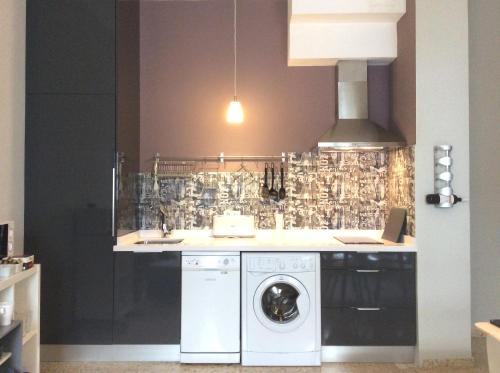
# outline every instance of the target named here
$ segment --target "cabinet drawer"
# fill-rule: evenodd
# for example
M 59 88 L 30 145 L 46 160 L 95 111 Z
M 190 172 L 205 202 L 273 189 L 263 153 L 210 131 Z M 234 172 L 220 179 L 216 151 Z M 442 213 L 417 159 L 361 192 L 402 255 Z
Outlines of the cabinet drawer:
M 413 271 L 397 270 L 358 270 L 352 269 L 342 270 L 322 269 L 321 277 L 322 305 L 326 307 L 343 306 L 376 307 L 415 307 L 416 303 L 416 297 L 415 274 Z
M 322 307 L 322 345 L 361 346 L 373 346 L 416 345 L 416 316 L 415 309 L 395 308 L 383 308 L 379 310 L 374 309 L 360 310 L 348 307 Z
M 387 269 L 410 270 L 415 270 L 415 253 L 399 252 L 386 253 L 379 252 L 369 253 L 347 252 L 330 252 L 321 254 L 321 267 L 324 269 Z

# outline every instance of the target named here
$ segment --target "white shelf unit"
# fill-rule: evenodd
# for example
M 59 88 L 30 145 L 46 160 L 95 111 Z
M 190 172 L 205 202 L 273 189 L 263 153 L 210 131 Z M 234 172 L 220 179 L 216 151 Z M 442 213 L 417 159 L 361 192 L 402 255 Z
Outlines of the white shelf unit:
M 12 353 L 10 352 L 5 352 L 0 355 L 0 366 L 1 366 L 5 363 L 6 363 L 8 359 L 12 356 Z
M 17 273 L 7 278 L 0 278 L 0 301 L 8 302 L 13 304 L 13 319 L 21 322 L 22 337 L 21 342 L 21 351 L 12 351 L 12 355 L 5 360 L 12 359 L 12 363 L 20 361 L 22 372 L 39 373 L 40 369 L 40 269 L 40 265 L 36 265 L 28 270 Z M 21 356 L 13 356 L 20 353 Z M 4 356 L 2 354 L 0 361 Z

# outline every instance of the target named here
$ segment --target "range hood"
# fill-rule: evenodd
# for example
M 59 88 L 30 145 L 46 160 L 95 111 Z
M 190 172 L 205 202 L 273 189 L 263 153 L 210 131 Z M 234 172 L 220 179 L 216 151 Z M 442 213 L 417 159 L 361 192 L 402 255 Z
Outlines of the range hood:
M 322 150 L 363 150 L 380 149 L 390 147 L 399 147 L 405 145 L 405 140 L 397 132 L 386 129 L 372 122 L 368 118 L 368 95 L 367 72 L 367 61 L 351 61 L 338 61 L 338 117 L 337 122 L 333 127 L 320 137 L 318 144 L 318 148 Z

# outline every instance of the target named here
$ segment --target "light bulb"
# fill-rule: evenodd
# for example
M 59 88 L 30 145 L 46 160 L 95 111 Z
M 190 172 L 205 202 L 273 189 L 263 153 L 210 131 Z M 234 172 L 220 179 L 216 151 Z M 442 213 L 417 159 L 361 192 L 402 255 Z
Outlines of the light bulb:
M 244 114 L 243 109 L 241 103 L 237 100 L 236 96 L 230 103 L 227 110 L 226 115 L 226 121 L 230 124 L 242 124 L 244 120 Z

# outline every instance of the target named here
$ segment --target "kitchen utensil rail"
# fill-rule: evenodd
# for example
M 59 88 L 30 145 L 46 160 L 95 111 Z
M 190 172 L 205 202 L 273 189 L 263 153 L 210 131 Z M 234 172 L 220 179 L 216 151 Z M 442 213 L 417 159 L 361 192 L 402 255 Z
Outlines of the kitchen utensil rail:
M 148 160 L 154 162 L 153 169 L 153 175 L 175 175 L 180 176 L 187 175 L 198 170 L 200 168 L 206 168 L 206 163 L 213 163 L 222 164 L 226 162 L 257 162 L 267 162 L 280 161 L 284 163 L 288 160 L 285 152 L 280 155 L 271 156 L 233 155 L 227 156 L 222 153 L 218 156 L 179 157 L 162 157 L 157 153 L 154 157 Z
M 220 153 L 220 155 L 216 156 L 209 156 L 187 157 L 162 157 L 157 153 L 153 158 L 149 159 L 150 161 L 169 162 L 218 162 L 222 163 L 227 162 L 242 162 L 246 161 L 251 162 L 260 162 L 281 161 L 286 162 L 287 158 L 286 153 L 281 153 L 281 155 L 270 155 L 266 156 L 254 155 L 224 155 L 224 153 Z

